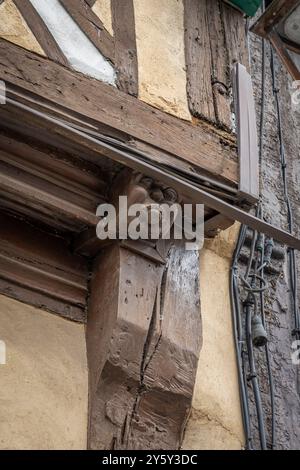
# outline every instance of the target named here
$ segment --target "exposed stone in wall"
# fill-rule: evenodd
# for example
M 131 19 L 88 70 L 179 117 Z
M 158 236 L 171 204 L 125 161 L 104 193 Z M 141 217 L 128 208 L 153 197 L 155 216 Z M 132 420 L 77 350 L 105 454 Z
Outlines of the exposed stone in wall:
M 6 344 L 6 365 L 0 365 L 1 386 L 0 391 L 0 449 L 16 450 L 21 449 L 57 450 L 62 449 L 70 450 L 86 449 L 87 429 L 88 383 L 84 325 L 77 324 L 3 296 L 0 296 L 0 340 Z
M 287 266 L 285 262 L 279 275 L 268 276 L 268 280 L 271 287 L 266 295 L 266 315 L 269 338 L 269 345 L 271 356 L 271 362 L 275 383 L 276 449 L 298 449 L 300 442 L 300 390 L 299 386 L 300 366 L 293 366 L 291 359 L 291 345 L 294 340 L 291 334 L 294 327 L 292 310 L 290 303 L 290 288 L 288 279 Z M 279 152 L 279 143 L 277 127 L 277 116 L 272 88 L 270 68 L 270 50 L 268 45 L 266 88 L 266 120 L 264 136 L 264 147 L 262 171 L 262 189 L 264 212 L 268 221 L 279 227 L 287 229 L 287 212 L 283 194 Z M 300 197 L 299 192 L 300 184 L 300 107 L 292 109 L 290 88 L 291 81 L 280 61 L 276 60 L 277 65 L 276 72 L 278 79 L 279 94 L 281 105 L 284 143 L 286 151 L 289 191 L 294 212 L 295 234 L 300 236 Z M 250 39 L 252 58 L 252 73 L 256 98 L 258 117 L 260 112 L 261 88 L 261 40 L 251 34 Z M 269 392 L 264 353 L 256 351 L 256 356 L 265 414 L 269 433 L 271 422 Z M 251 413 L 255 423 L 256 417 L 252 394 L 252 400 Z M 254 429 L 255 447 L 260 448 L 257 433 Z M 300 257 L 298 252 L 298 271 L 300 274 Z
M 184 12 L 182 0 L 134 0 L 138 62 L 139 84 L 139 98 L 149 104 L 159 108 L 166 112 L 187 120 L 191 119 L 187 103 L 184 36 Z
M 5 0 L 0 6 L 0 37 L 5 39 L 20 46 L 37 53 L 41 55 L 46 55 L 31 31 L 26 22 L 12 0 Z
M 183 449 L 242 449 L 244 441 L 244 437 L 241 413 L 235 351 L 233 337 L 231 309 L 229 293 L 229 278 L 232 254 L 235 247 L 239 227 L 239 223 L 222 233 L 212 241 L 207 240 L 204 247 L 200 253 L 200 265 L 201 307 L 203 327 L 203 344 L 198 365 L 197 375 L 193 401 L 193 409 L 186 428 L 185 438 L 183 444 Z

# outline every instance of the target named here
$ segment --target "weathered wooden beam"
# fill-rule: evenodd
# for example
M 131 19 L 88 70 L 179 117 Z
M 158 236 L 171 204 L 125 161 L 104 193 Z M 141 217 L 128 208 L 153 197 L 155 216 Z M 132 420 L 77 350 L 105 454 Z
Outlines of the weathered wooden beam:
M 231 106 L 231 69 L 234 63 L 238 62 L 248 67 L 249 63 L 246 39 L 245 21 L 243 15 L 229 7 L 219 0 L 185 0 L 185 46 L 187 69 L 187 89 L 190 109 L 193 115 L 202 117 L 229 131 L 232 131 Z
M 117 71 L 118 83 L 119 89 L 134 96 L 138 96 L 138 68 L 136 43 L 135 24 L 133 0 L 111 0 L 112 17 L 112 21 L 114 33 L 115 47 L 115 66 Z
M 186 421 L 190 410 L 201 342 L 201 320 L 199 300 L 199 261 L 198 254 L 176 246 L 171 249 L 166 267 L 115 245 L 105 250 L 95 261 L 91 284 L 87 328 L 87 342 L 90 377 L 90 412 L 89 449 L 178 449 L 181 445 Z
M 298 4 L 298 0 L 274 0 L 273 2 L 269 2 L 268 8 L 264 11 L 263 15 L 257 20 L 251 28 L 251 31 L 265 38 L 271 33 L 274 27 L 288 15 Z
M 171 170 L 155 164 L 147 159 L 143 156 L 132 153 L 129 146 L 124 145 L 120 148 L 118 142 L 111 141 L 109 142 L 99 134 L 90 135 L 83 129 L 79 130 L 46 114 L 31 111 L 53 125 L 56 132 L 69 138 L 83 146 L 117 162 L 151 177 L 155 180 L 176 190 L 181 197 L 186 198 L 192 202 L 205 205 L 209 208 L 221 213 L 230 219 L 238 221 L 290 247 L 299 250 L 300 248 L 300 240 L 294 235 L 274 226 L 236 206 L 200 187 L 194 182 L 187 179 L 175 173 Z M 15 107 L 21 107 L 23 106 L 15 102 Z M 8 99 L 12 104 L 14 100 Z
M 207 9 L 207 4 L 208 0 L 184 0 L 184 7 L 185 45 L 185 50 L 187 73 L 187 90 L 189 106 L 191 112 L 194 116 L 207 119 L 215 123 L 215 113 L 212 83 L 212 63 L 210 38 L 209 34 L 210 22 Z
M 231 78 L 231 70 L 235 63 L 239 63 L 246 67 L 248 71 L 250 66 L 249 61 L 249 54 L 246 31 L 246 21 L 242 13 L 234 9 L 222 1 L 220 6 L 225 37 L 225 45 L 229 60 L 227 73 L 229 82 Z
M 225 35 L 220 4 L 220 0 L 210 0 L 206 2 L 207 15 L 209 19 L 209 32 L 212 67 L 212 80 L 214 103 L 217 122 L 219 125 L 227 129 L 232 129 L 229 88 L 230 86 L 229 73 L 229 57 L 225 42 Z
M 69 64 L 67 60 L 53 36 L 49 31 L 46 25 L 29 0 L 13 0 L 16 6 L 20 12 L 48 58 L 63 65 L 68 66 Z
M 111 127 L 170 154 L 213 175 L 231 182 L 238 182 L 238 166 L 235 141 L 232 137 L 208 124 L 196 124 L 188 123 L 155 109 L 139 100 L 108 85 L 77 73 L 30 52 L 26 52 L 21 48 L 4 40 L 0 40 L 0 79 L 29 91 L 56 104 L 61 108 L 62 106 L 90 121 Z
M 74 138 L 78 137 L 81 142 L 85 141 L 87 148 L 94 148 L 96 152 L 98 148 L 107 157 L 112 159 L 144 174 L 151 177 L 156 180 L 177 190 L 181 197 L 186 197 L 191 201 L 198 204 L 204 204 L 209 208 L 219 212 L 231 220 L 235 220 L 252 228 L 292 248 L 300 250 L 300 239 L 292 234 L 274 226 L 236 206 L 235 206 L 199 187 L 192 182 L 180 177 L 169 171 L 159 167 L 131 153 L 130 148 L 126 149 L 120 149 L 112 143 L 104 142 L 99 135 L 98 138 L 89 136 L 66 125 L 61 122 L 60 127 L 63 132 L 73 134 Z
M 114 39 L 106 29 L 100 19 L 93 11 L 88 3 L 83 0 L 59 0 L 60 2 L 87 36 L 103 55 L 113 63 L 114 63 Z
M 10 129 L 19 133 L 20 131 L 20 122 L 22 122 L 22 134 L 31 138 L 35 138 L 38 133 L 40 143 L 52 146 L 67 152 L 83 160 L 95 163 L 106 173 L 106 181 L 110 174 L 110 181 L 117 169 L 115 164 L 111 160 L 103 158 L 100 159 L 92 152 L 82 148 L 78 143 L 72 142 L 65 136 L 60 138 L 54 130 L 56 126 L 47 124 L 44 119 L 37 119 L 34 115 L 36 112 L 53 116 L 62 121 L 70 124 L 80 130 L 88 131 L 92 135 L 101 133 L 103 135 L 118 140 L 121 147 L 124 143 L 127 149 L 129 147 L 134 151 L 144 154 L 149 160 L 160 164 L 177 172 L 181 172 L 193 180 L 199 180 L 199 182 L 208 181 L 212 187 L 221 187 L 235 195 L 238 185 L 234 182 L 224 181 L 222 176 L 212 175 L 206 170 L 179 158 L 163 150 L 141 141 L 111 127 L 98 124 L 89 124 L 84 118 L 65 108 L 59 107 L 48 100 L 42 99 L 25 90 L 21 91 L 19 87 L 7 85 L 6 90 L 7 100 L 7 105 L 0 107 L 1 126 L 6 129 Z M 19 103 L 26 106 L 27 111 L 10 106 L 9 99 L 11 98 Z
M 43 145 L 37 140 L 26 141 L 17 134 L 0 132 L 0 161 L 4 161 L 34 175 L 39 175 L 42 180 L 55 183 L 58 186 L 78 195 L 82 200 L 87 199 L 97 202 L 100 194 L 104 198 L 108 190 L 107 178 L 107 174 L 94 165 L 81 159 L 75 158 L 71 155 L 48 146 Z
M 224 230 L 228 228 L 234 224 L 234 220 L 232 220 L 222 214 L 216 214 L 212 216 L 209 219 L 205 220 L 204 229 L 205 236 L 209 238 L 212 238 L 216 236 L 220 230 Z
M 0 134 L 0 179 L 1 183 L 0 190 L 1 198 L 0 203 L 1 207 L 27 216 L 60 229 L 78 232 L 88 226 L 95 226 L 97 219 L 95 215 L 96 209 L 99 203 L 104 202 L 107 190 L 107 185 L 104 181 L 104 176 L 93 166 L 66 154 L 62 154 L 52 149 L 41 146 L 38 148 L 36 143 L 29 144 L 10 135 Z
M 37 210 L 42 210 L 43 207 L 47 208 L 62 217 L 64 217 L 79 221 L 84 226 L 94 226 L 97 222 L 96 216 L 91 212 L 72 203 L 67 201 L 62 197 L 58 197 L 43 189 L 41 189 L 36 186 L 34 187 L 31 182 L 20 181 L 17 174 L 15 176 L 8 174 L 3 174 L 3 168 L 1 168 L 0 177 L 0 192 L 4 198 L 6 195 L 10 199 L 16 198 L 16 200 L 21 200 L 26 201 L 26 203 L 34 206 L 38 206 Z
M 93 7 L 94 3 L 95 5 L 96 0 L 84 0 L 86 4 L 87 3 L 90 7 Z
M 112 240 L 100 240 L 97 236 L 96 231 L 96 227 L 92 227 L 86 229 L 81 232 L 75 237 L 72 244 L 73 249 L 75 253 L 79 253 L 86 256 L 93 257 L 97 255 L 101 249 L 105 248 L 113 242 Z

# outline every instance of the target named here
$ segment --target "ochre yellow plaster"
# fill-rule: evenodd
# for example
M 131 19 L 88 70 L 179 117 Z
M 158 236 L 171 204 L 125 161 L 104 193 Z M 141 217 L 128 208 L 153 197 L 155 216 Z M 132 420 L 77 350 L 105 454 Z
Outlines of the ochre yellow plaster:
M 114 32 L 113 33 L 112 21 L 111 4 L 111 0 L 96 0 L 96 1 L 92 8 L 93 11 L 98 17 L 102 22 L 106 30 L 113 36 Z M 123 21 L 126 21 L 125 17 Z
M 139 86 L 139 99 L 166 112 L 187 120 L 191 119 L 187 103 L 185 57 L 184 42 L 184 12 L 182 0 L 134 0 L 138 64 Z
M 0 6 L 0 37 L 18 45 L 29 50 L 37 53 L 41 55 L 46 55 L 28 26 L 26 22 L 12 0 L 5 0 Z
M 183 445 L 183 449 L 242 449 L 244 440 L 244 436 L 240 405 L 239 390 L 233 334 L 229 284 L 231 261 L 240 225 L 236 224 L 227 230 L 220 233 L 214 240 L 206 241 L 205 245 L 200 254 L 200 277 L 201 309 L 203 332 L 203 344 L 200 356 L 194 393 L 192 413 L 188 421 Z
M 5 365 L 0 365 L 0 449 L 68 449 L 86 449 L 87 437 L 88 382 L 84 326 L 21 303 L 1 295 L 0 300 L 0 340 L 5 342 L 7 356 Z

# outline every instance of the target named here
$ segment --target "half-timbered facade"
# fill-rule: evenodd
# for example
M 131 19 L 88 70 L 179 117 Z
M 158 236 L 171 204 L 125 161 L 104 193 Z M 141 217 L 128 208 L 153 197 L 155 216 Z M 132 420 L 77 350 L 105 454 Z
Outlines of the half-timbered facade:
M 258 200 L 258 166 L 253 99 L 250 80 L 244 15 L 220 0 L 1 0 L 0 5 L 0 78 L 6 101 L 0 105 L 0 339 L 6 344 L 7 364 L 1 368 L 0 425 L 1 448 L 167 449 L 209 447 L 214 437 L 222 447 L 242 449 L 244 442 L 229 297 L 230 260 L 236 243 L 239 222 L 255 227 L 297 249 L 300 241 L 248 212 Z M 156 201 L 205 204 L 205 246 L 200 252 L 185 250 L 179 242 L 131 240 L 105 242 L 96 238 L 97 206 L 105 202 L 114 202 L 122 194 L 134 202 Z M 226 376 L 228 387 L 220 386 Z

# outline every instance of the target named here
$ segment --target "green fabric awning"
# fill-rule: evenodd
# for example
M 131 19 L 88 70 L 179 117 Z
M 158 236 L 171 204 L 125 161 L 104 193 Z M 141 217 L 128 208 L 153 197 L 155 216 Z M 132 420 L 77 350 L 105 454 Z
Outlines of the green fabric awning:
M 258 9 L 261 5 L 262 4 L 262 0 L 224 0 L 226 1 L 234 6 L 238 8 L 242 11 L 248 16 L 254 16 Z

